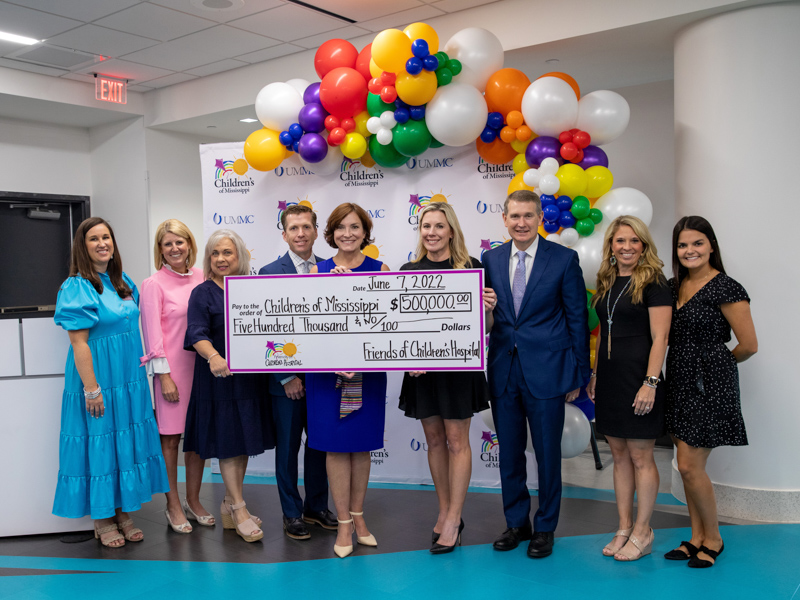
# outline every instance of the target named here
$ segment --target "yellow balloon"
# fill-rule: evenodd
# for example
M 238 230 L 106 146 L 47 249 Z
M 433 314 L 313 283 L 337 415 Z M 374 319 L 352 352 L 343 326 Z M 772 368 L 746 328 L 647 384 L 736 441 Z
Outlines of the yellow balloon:
M 513 159 L 512 166 L 514 173 L 518 174 L 523 173 L 530 168 L 525 158 L 525 154 L 519 154 Z
M 521 141 L 515 138 L 510 144 L 515 151 L 520 154 L 524 154 L 526 149 L 530 142 L 538 136 L 535 134 L 533 134 L 532 137 L 525 141 Z
M 586 190 L 586 196 L 594 198 L 602 196 L 610 190 L 613 185 L 613 176 L 610 170 L 605 167 L 597 165 L 586 170 L 586 174 L 588 183 Z
M 397 29 L 386 29 L 378 34 L 373 41 L 371 46 L 372 58 L 377 66 L 386 71 L 398 73 L 405 70 L 406 61 L 413 56 L 411 49 L 411 40 L 401 31 Z
M 340 146 L 343 155 L 348 158 L 353 159 L 360 158 L 365 152 L 367 148 L 367 144 L 364 136 L 359 133 L 351 132 L 346 135 L 345 139 Z
M 565 195 L 571 198 L 584 194 L 586 190 L 588 179 L 583 169 L 577 165 L 570 163 L 561 166 L 556 173 L 556 177 L 560 180 L 559 195 Z
M 507 193 L 510 194 L 515 191 L 522 190 L 526 190 L 533 191 L 534 188 L 528 186 L 524 184 L 523 177 L 524 173 L 520 173 L 515 175 L 508 186 Z
M 246 160 L 251 167 L 259 171 L 268 171 L 277 168 L 286 156 L 286 150 L 279 140 L 279 133 L 270 129 L 264 128 L 254 132 L 248 136 L 245 142 L 244 149 L 244 155 Z
M 370 73 L 373 78 L 378 78 L 382 75 L 383 70 L 375 64 L 374 60 L 371 57 L 370 61 L 369 66 Z
M 409 38 L 410 40 L 423 39 L 427 42 L 430 54 L 436 54 L 439 49 L 439 38 L 434 28 L 427 24 L 419 22 L 421 23 L 414 23 L 406 27 L 403 31 Z
M 367 121 L 370 117 L 369 112 L 365 110 L 354 117 L 356 128 L 356 132 L 367 138 L 371 135 L 366 126 Z
M 400 99 L 404 102 L 410 105 L 415 106 L 426 104 L 432 99 L 436 92 L 437 88 L 437 79 L 435 73 L 424 70 L 417 75 L 411 75 L 405 71 L 398 74 L 395 84 L 395 88 Z
M 544 228 L 543 224 L 542 226 L 541 224 L 538 229 L 538 234 L 546 238 L 548 234 Z

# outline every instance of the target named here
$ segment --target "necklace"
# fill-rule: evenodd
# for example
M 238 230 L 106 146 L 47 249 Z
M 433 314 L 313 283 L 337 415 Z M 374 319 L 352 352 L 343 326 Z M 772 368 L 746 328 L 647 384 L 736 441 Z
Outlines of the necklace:
M 607 298 L 607 310 L 608 316 L 607 320 L 608 328 L 608 340 L 607 344 L 608 348 L 607 352 L 609 360 L 611 357 L 611 333 L 613 321 L 613 315 L 618 302 L 630 284 L 631 280 L 630 278 L 617 297 L 612 308 L 610 305 L 610 289 Z

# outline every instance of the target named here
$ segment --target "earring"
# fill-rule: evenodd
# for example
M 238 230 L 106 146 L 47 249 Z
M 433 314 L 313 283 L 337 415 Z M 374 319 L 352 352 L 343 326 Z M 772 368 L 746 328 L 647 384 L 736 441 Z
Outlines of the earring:
M 640 256 L 639 260 L 638 261 L 638 265 L 641 266 L 645 263 L 643 256 Z
M 611 256 L 609 259 L 609 262 L 611 266 L 615 266 L 617 262 L 616 256 L 612 255 Z

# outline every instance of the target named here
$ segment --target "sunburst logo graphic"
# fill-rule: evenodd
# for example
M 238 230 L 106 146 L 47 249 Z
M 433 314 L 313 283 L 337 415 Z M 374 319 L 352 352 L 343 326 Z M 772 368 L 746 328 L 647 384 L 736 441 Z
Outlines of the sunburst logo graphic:
M 306 206 L 314 211 L 314 203 L 309 200 L 307 195 L 306 198 L 302 199 L 298 198 L 297 201 L 278 201 L 278 223 L 280 224 L 284 211 L 289 207 L 295 205 L 299 205 Z
M 486 239 L 482 239 L 480 244 L 481 252 L 481 259 L 485 251 L 493 249 L 502 245 L 508 241 L 508 240 L 499 241 L 495 240 Z
M 417 215 L 429 204 L 439 202 L 448 203 L 448 198 L 441 189 L 439 193 L 431 192 L 431 195 L 410 194 L 409 205 L 409 216 L 413 216 Z
M 368 153 L 366 153 L 359 159 L 344 158 L 340 166 L 340 172 L 343 173 L 357 168 L 361 166 L 367 169 L 375 167 L 376 163 Z
M 239 159 L 230 160 L 216 159 L 215 164 L 215 179 L 221 179 L 230 174 L 233 173 L 239 176 L 245 175 L 249 169 L 249 166 L 247 162 L 244 158 L 237 158 Z
M 281 356 L 285 356 L 290 358 L 294 356 L 298 353 L 298 348 L 296 344 L 292 342 L 284 342 L 284 343 L 269 341 L 266 346 L 267 347 L 265 358 L 267 359 L 276 358 Z
M 494 448 L 499 446 L 498 438 L 496 433 L 491 431 L 482 431 L 481 441 L 482 440 L 481 452 L 488 452 Z

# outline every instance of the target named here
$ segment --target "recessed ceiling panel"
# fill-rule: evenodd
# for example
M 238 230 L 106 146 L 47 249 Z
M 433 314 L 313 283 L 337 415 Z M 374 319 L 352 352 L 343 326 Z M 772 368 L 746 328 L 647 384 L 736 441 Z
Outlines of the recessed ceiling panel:
M 140 82 L 170 75 L 173 71 L 165 69 L 149 66 L 118 59 L 113 59 L 85 67 L 82 71 L 87 72 L 91 71 L 112 77 L 123 79 L 133 82 Z
M 240 7 L 233 3 L 233 8 L 230 10 L 219 10 L 203 9 L 193 3 L 189 0 L 150 0 L 155 4 L 174 9 L 183 12 L 215 21 L 220 23 L 224 23 L 266 10 L 281 6 L 285 3 L 281 0 L 246 0 Z
M 231 21 L 228 25 L 284 41 L 289 41 L 310 36 L 340 28 L 347 23 L 343 21 L 305 8 L 287 4 L 246 18 Z
M 370 30 L 374 32 L 379 32 L 388 28 L 395 28 L 402 29 L 412 23 L 426 21 L 432 18 L 441 16 L 446 14 L 430 5 L 425 5 L 420 7 L 399 12 L 373 20 L 365 22 L 360 22 L 359 26 Z
M 123 55 L 155 45 L 158 41 L 93 25 L 85 25 L 66 33 L 47 40 L 51 44 L 76 49 L 91 53 L 114 57 L 119 57 Z
M 213 74 L 238 68 L 247 65 L 248 63 L 232 59 L 224 59 L 226 60 L 219 61 L 198 67 L 194 69 L 187 70 L 186 73 L 198 76 L 207 76 Z
M 0 2 L 0 30 L 22 36 L 42 40 L 80 26 L 81 22 L 15 5 Z
M 214 26 L 216 22 L 166 8 L 145 2 L 99 20 L 96 24 L 120 31 L 163 41 L 167 41 L 193 33 Z
M 171 75 L 146 82 L 147 86 L 155 88 L 165 87 L 193 79 L 197 79 L 195 76 L 184 73 L 175 73 Z
M 361 0 L 311 0 L 309 3 L 317 7 L 341 16 L 360 22 L 375 19 L 408 9 L 419 7 L 425 4 L 419 0 L 383 0 L 368 2 Z
M 371 34 L 368 30 L 355 26 L 350 26 L 305 38 L 293 40 L 293 43 L 308 49 L 318 48 L 324 42 L 334 38 L 338 38 L 347 40 L 358 37 Z
M 30 46 L 14 54 L 14 58 L 30 61 L 60 68 L 71 69 L 86 62 L 94 60 L 95 56 L 90 54 L 46 46 L 47 45 L 41 45 Z
M 306 50 L 306 49 L 292 44 L 286 43 L 255 52 L 241 55 L 235 58 L 251 63 L 258 63 Z
M 81 21 L 88 22 L 98 19 L 136 4 L 142 0 L 11 0 L 16 4 Z

